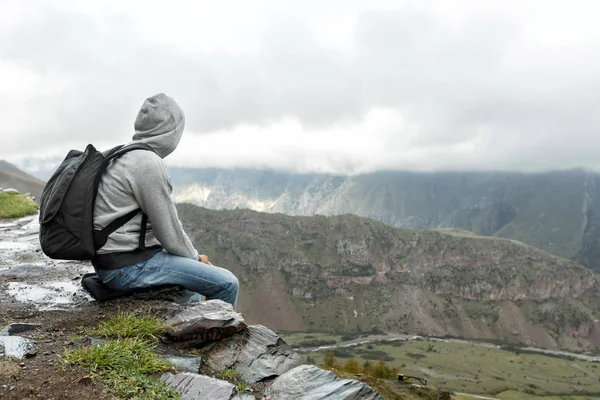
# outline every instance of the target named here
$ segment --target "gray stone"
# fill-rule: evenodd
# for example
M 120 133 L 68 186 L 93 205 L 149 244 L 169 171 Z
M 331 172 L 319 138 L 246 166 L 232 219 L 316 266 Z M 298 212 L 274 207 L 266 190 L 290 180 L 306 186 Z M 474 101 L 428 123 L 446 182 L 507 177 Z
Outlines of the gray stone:
M 231 304 L 218 300 L 210 300 L 186 308 L 182 311 L 167 320 L 166 323 L 171 329 L 166 335 L 167 341 L 183 342 L 187 345 L 192 345 L 209 341 L 218 340 L 230 336 L 246 327 L 246 323 L 242 315 L 234 310 Z
M 198 373 L 201 367 L 202 363 L 202 359 L 198 356 L 185 356 L 165 354 L 161 356 L 166 360 L 175 368 L 182 371 L 193 373 Z
M 14 323 L 6 326 L 0 333 L 0 353 L 7 357 L 24 358 L 29 358 L 35 356 L 35 342 L 29 339 L 24 338 L 20 336 L 16 336 L 15 334 L 25 332 L 40 327 L 40 324 L 24 323 Z
M 255 383 L 270 377 L 276 377 L 299 365 L 304 363 L 302 357 L 296 352 L 271 330 L 263 326 L 259 325 L 249 327 L 231 337 L 218 342 L 208 343 L 199 349 L 203 356 L 204 364 L 202 368 L 207 367 L 216 372 L 231 368 L 235 369 L 242 379 L 251 383 Z
M 366 384 L 355 380 L 345 379 L 341 379 L 331 372 L 324 370 L 312 365 L 302 365 L 287 372 L 276 379 L 269 388 L 264 391 L 265 396 L 269 396 L 273 399 L 300 400 L 317 400 L 321 399 L 336 400 L 383 400 L 382 396 Z
M 234 397 L 233 396 L 231 400 L 254 400 L 257 398 L 247 393 L 238 393 Z
M 41 327 L 41 324 L 33 323 L 13 323 L 8 325 L 0 332 L 0 336 L 10 336 L 32 330 Z
M 17 194 L 21 193 L 17 190 L 13 188 L 7 188 L 2 190 L 4 191 L 2 192 L 7 193 Z
M 18 336 L 0 336 L 0 347 L 4 348 L 3 354 L 8 357 L 13 357 L 21 359 L 26 357 L 28 353 L 32 352 L 36 344 L 31 340 Z
M 174 387 L 177 391 L 181 393 L 181 400 L 209 399 L 212 400 L 230 400 L 235 393 L 235 386 L 229 382 L 206 376 L 190 373 L 182 373 L 176 374 L 166 373 L 161 376 L 161 380 Z

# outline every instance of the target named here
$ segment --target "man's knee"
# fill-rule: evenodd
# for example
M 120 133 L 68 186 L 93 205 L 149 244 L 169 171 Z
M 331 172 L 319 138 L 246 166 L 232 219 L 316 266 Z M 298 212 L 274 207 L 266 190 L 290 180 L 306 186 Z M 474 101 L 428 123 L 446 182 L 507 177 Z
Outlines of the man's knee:
M 221 285 L 223 291 L 233 292 L 238 290 L 239 288 L 239 282 L 237 278 L 231 271 L 224 269 L 223 273 L 220 278 L 220 287 Z
M 237 278 L 234 274 L 230 272 L 228 277 L 227 280 L 227 286 L 231 289 L 229 290 L 236 291 L 236 293 L 239 289 L 239 282 Z

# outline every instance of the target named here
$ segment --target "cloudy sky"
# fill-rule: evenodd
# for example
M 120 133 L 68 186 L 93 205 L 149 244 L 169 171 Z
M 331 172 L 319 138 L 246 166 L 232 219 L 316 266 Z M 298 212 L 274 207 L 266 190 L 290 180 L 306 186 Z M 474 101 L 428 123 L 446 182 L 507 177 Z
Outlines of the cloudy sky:
M 179 149 L 165 160 L 171 165 L 218 166 L 264 166 L 300 171 L 361 172 L 384 169 L 437 170 L 540 170 L 579 167 L 600 169 L 600 46 L 599 1 L 418 0 L 408 1 L 349 0 L 151 1 L 1 0 L 0 7 L 0 158 L 18 163 L 27 158 L 62 157 L 69 150 L 93 143 L 102 149 L 128 141 L 133 133 L 133 119 L 145 97 L 163 91 L 176 99 L 186 113 L 186 130 Z

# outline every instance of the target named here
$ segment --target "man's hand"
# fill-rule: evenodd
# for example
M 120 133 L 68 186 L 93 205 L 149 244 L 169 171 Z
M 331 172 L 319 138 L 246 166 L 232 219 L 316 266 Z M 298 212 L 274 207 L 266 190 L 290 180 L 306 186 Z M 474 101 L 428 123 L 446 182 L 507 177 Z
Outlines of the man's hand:
M 210 265 L 213 265 L 209 260 L 207 256 L 205 255 L 199 255 L 199 259 L 198 260 L 203 263 Z

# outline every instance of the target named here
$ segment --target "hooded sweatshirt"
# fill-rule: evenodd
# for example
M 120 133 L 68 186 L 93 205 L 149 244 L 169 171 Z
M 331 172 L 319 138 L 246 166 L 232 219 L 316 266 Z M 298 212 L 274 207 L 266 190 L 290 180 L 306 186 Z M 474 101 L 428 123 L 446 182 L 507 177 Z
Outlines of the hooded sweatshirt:
M 172 184 L 163 159 L 175 150 L 181 138 L 185 123 L 185 116 L 178 104 L 170 96 L 160 93 L 146 99 L 139 111 L 134 124 L 135 132 L 131 142 L 143 142 L 152 147 L 156 153 L 144 150 L 133 150 L 114 160 L 110 163 L 100 182 L 94 209 L 94 229 L 100 230 L 119 217 L 139 208 L 148 216 L 144 250 L 139 249 L 142 213 L 138 214 L 127 223 L 110 235 L 104 246 L 97 251 L 98 255 L 92 262 L 96 268 L 105 269 L 120 268 L 137 263 L 149 258 L 161 249 L 178 256 L 194 259 L 198 259 L 198 253 L 187 236 L 179 219 L 172 197 Z

